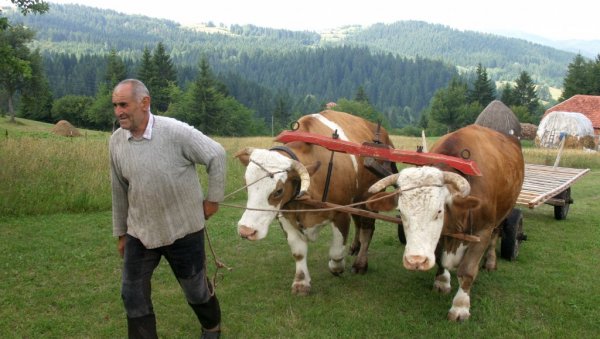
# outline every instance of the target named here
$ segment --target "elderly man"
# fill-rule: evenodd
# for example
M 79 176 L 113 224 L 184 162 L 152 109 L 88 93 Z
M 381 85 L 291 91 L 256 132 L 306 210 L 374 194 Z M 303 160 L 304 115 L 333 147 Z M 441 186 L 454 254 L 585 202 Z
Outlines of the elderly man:
M 145 85 L 138 80 L 128 79 L 119 83 L 114 89 L 112 96 L 115 115 L 121 126 L 110 138 L 110 157 L 113 206 L 113 233 L 118 239 L 118 251 L 124 259 L 121 292 L 127 316 L 129 338 L 157 338 L 156 322 L 151 299 L 151 276 L 163 256 L 167 260 L 202 328 L 202 338 L 217 338 L 220 333 L 221 312 L 218 300 L 206 276 L 205 265 L 204 234 L 205 221 L 215 213 L 224 196 L 226 169 L 225 151 L 221 145 L 191 126 L 171 118 L 153 115 L 150 111 L 151 98 Z M 205 165 L 208 175 L 208 191 L 205 199 L 199 183 L 195 164 Z

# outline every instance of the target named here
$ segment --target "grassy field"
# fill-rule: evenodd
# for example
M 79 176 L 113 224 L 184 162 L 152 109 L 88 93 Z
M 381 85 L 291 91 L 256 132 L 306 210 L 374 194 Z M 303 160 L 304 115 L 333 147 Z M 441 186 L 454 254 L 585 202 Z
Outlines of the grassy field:
M 273 224 L 267 239 L 254 243 L 240 240 L 234 228 L 243 211 L 224 207 L 209 223 L 209 233 L 218 258 L 232 269 L 219 271 L 217 291 L 223 310 L 223 338 L 398 338 L 411 337 L 596 338 L 600 332 L 600 288 L 597 283 L 600 249 L 600 170 L 600 155 L 570 151 L 562 155 L 561 166 L 593 168 L 591 172 L 572 187 L 574 202 L 565 221 L 555 221 L 550 205 L 524 211 L 524 226 L 529 238 L 522 246 L 516 262 L 500 261 L 496 273 L 481 272 L 472 291 L 471 319 L 463 324 L 448 323 L 445 317 L 456 289 L 455 279 L 451 295 L 444 296 L 431 292 L 434 272 L 409 272 L 401 266 L 403 247 L 396 238 L 396 226 L 379 221 L 370 253 L 369 272 L 365 275 L 344 274 L 335 278 L 327 269 L 327 252 L 331 232 L 326 227 L 317 242 L 310 244 L 308 263 L 312 278 L 311 296 L 295 297 L 290 292 L 295 265 L 279 225 Z M 110 195 L 106 146 L 109 134 L 89 132 L 85 138 L 63 139 L 48 133 L 51 126 L 23 120 L 15 126 L 0 120 L 0 330 L 0 338 L 107 338 L 126 337 L 125 318 L 119 294 L 121 260 L 116 253 L 116 241 L 111 235 Z M 153 298 L 160 338 L 194 338 L 198 326 L 167 264 L 162 262 L 153 279 Z M 272 144 L 271 138 L 220 139 L 230 155 L 228 193 L 241 186 L 243 169 L 231 156 L 244 146 L 266 147 Z M 526 147 L 524 153 L 528 162 L 553 164 L 557 152 Z M 413 138 L 393 137 L 397 148 L 414 150 L 420 141 Z M 244 194 L 240 193 L 227 202 L 240 205 L 244 203 Z M 209 272 L 215 272 L 215 266 L 209 263 Z M 347 257 L 348 270 L 353 258 Z

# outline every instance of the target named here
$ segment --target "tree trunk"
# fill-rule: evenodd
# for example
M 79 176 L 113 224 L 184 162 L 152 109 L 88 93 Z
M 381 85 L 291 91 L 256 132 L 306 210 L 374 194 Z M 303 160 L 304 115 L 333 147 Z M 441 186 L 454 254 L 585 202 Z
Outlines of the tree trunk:
M 12 99 L 12 95 L 8 95 L 8 109 L 11 123 L 16 123 L 15 116 L 15 114 Z

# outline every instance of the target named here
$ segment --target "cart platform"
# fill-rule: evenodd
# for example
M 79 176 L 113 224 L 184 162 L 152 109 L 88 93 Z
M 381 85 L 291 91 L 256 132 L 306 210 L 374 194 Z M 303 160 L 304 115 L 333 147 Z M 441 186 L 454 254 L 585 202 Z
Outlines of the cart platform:
M 569 199 L 558 197 L 562 193 L 570 189 L 570 186 L 591 170 L 589 169 L 584 169 L 557 167 L 533 164 L 525 164 L 525 177 L 521 192 L 517 200 L 517 204 L 524 205 L 532 209 L 544 203 L 556 206 L 563 206 L 571 203 L 569 193 Z

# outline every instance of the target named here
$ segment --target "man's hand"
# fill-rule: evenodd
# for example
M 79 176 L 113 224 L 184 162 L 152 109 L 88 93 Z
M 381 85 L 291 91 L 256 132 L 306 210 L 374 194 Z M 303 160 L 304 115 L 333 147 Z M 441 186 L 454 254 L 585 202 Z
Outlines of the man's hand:
M 203 208 L 205 219 L 208 220 L 211 216 L 217 212 L 219 207 L 219 203 L 205 200 L 203 202 Z
M 121 235 L 123 236 L 119 236 L 118 241 L 118 251 L 121 257 L 123 258 L 124 256 L 124 252 L 126 239 L 125 235 Z

